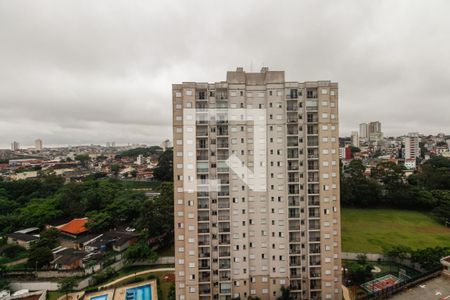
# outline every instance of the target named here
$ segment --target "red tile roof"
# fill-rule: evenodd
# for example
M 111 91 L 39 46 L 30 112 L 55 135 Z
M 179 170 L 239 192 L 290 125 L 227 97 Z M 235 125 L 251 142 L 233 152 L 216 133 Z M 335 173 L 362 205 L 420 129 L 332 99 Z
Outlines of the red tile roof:
M 82 218 L 78 219 L 74 219 L 67 223 L 59 227 L 59 230 L 66 233 L 77 235 L 87 232 L 87 228 L 85 226 L 88 220 L 87 218 Z

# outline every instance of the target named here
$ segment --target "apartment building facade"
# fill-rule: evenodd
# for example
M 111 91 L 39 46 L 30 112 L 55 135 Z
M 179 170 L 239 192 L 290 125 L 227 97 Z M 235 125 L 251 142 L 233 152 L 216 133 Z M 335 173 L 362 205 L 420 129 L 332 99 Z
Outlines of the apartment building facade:
M 282 287 L 289 288 L 294 299 L 341 299 L 340 224 L 339 183 L 338 84 L 327 81 L 307 82 L 285 82 L 284 71 L 270 71 L 265 67 L 258 73 L 247 73 L 241 67 L 236 70 L 227 72 L 227 81 L 212 83 L 185 82 L 173 85 L 173 113 L 176 286 L 177 299 L 245 299 L 256 296 L 262 299 L 274 299 L 280 295 Z

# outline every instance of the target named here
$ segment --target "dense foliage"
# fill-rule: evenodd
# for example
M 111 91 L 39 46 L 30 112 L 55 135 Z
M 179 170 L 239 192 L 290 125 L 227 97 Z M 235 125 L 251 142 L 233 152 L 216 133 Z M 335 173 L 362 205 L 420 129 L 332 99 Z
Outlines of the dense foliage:
M 102 231 L 120 226 L 135 227 L 151 235 L 160 234 L 171 229 L 173 225 L 173 192 L 171 183 L 164 183 L 160 185 L 161 195 L 152 199 L 147 198 L 143 192 L 129 188 L 127 184 L 115 179 L 91 177 L 83 182 L 63 184 L 63 180 L 59 177 L 52 175 L 40 179 L 9 182 L 0 182 L 0 234 L 5 234 L 24 227 L 34 226 L 43 228 L 47 224 L 59 224 L 77 217 L 89 217 L 88 227 L 93 231 Z
M 411 248 L 403 246 L 396 246 L 388 248 L 384 251 L 385 256 L 393 258 L 398 258 L 402 260 L 406 259 L 410 259 L 412 262 L 417 263 L 425 270 L 433 270 L 441 267 L 440 260 L 443 257 L 450 255 L 450 247 L 442 247 L 428 248 L 413 250 Z
M 430 211 L 440 222 L 445 223 L 450 221 L 450 159 L 442 157 L 435 157 L 422 164 L 418 172 L 406 178 L 402 167 L 390 162 L 379 163 L 376 167 L 372 169 L 370 176 L 365 176 L 366 169 L 360 160 L 352 160 L 349 165 L 341 169 L 341 201 L 344 206 L 363 207 L 387 207 L 413 209 L 424 211 Z
M 126 157 L 135 158 L 140 155 L 142 155 L 146 157 L 154 155 L 159 155 L 163 152 L 161 147 L 157 146 L 152 146 L 150 147 L 144 147 L 136 148 L 128 150 L 122 152 L 117 156 L 122 157 Z

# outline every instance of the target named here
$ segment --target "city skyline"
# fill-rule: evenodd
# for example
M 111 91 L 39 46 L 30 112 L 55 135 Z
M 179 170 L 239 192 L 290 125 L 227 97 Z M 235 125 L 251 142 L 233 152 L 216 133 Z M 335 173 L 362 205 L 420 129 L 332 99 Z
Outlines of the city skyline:
M 248 2 L 235 5 L 198 2 L 194 5 L 182 2 L 142 3 L 97 2 L 92 6 L 73 1 L 71 5 L 50 1 L 28 3 L 17 1 L 5 1 L 0 4 L 2 47 L 0 59 L 2 84 L 0 91 L 0 148 L 7 148 L 14 139 L 24 145 L 32 145 L 36 137 L 42 138 L 46 145 L 88 144 L 114 140 L 119 144 L 136 143 L 157 144 L 170 137 L 171 103 L 170 84 L 188 78 L 198 81 L 219 81 L 222 77 L 222 70 L 242 66 L 249 71 L 258 71 L 262 65 L 285 70 L 291 79 L 306 78 L 313 80 L 329 79 L 341 83 L 341 133 L 348 136 L 364 120 L 380 120 L 386 136 L 420 132 L 427 134 L 450 131 L 447 113 L 450 109 L 447 99 L 450 73 L 445 67 L 450 58 L 450 22 L 446 14 L 450 4 L 444 1 L 435 2 L 433 6 L 417 1 L 397 2 L 341 1 L 318 5 L 314 2 L 284 2 L 276 6 L 271 2 Z M 197 18 L 197 8 L 201 3 L 203 15 L 214 15 L 214 18 Z

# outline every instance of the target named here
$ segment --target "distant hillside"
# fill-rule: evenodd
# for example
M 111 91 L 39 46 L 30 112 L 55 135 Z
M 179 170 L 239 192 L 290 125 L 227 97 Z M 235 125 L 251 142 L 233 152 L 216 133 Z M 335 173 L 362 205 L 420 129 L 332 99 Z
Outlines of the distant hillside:
M 136 148 L 124 151 L 118 154 L 119 156 L 124 157 L 136 157 L 140 155 L 146 156 L 146 157 L 150 156 L 157 155 L 159 156 L 163 151 L 161 147 L 157 146 L 152 146 L 150 147 L 144 147 Z

